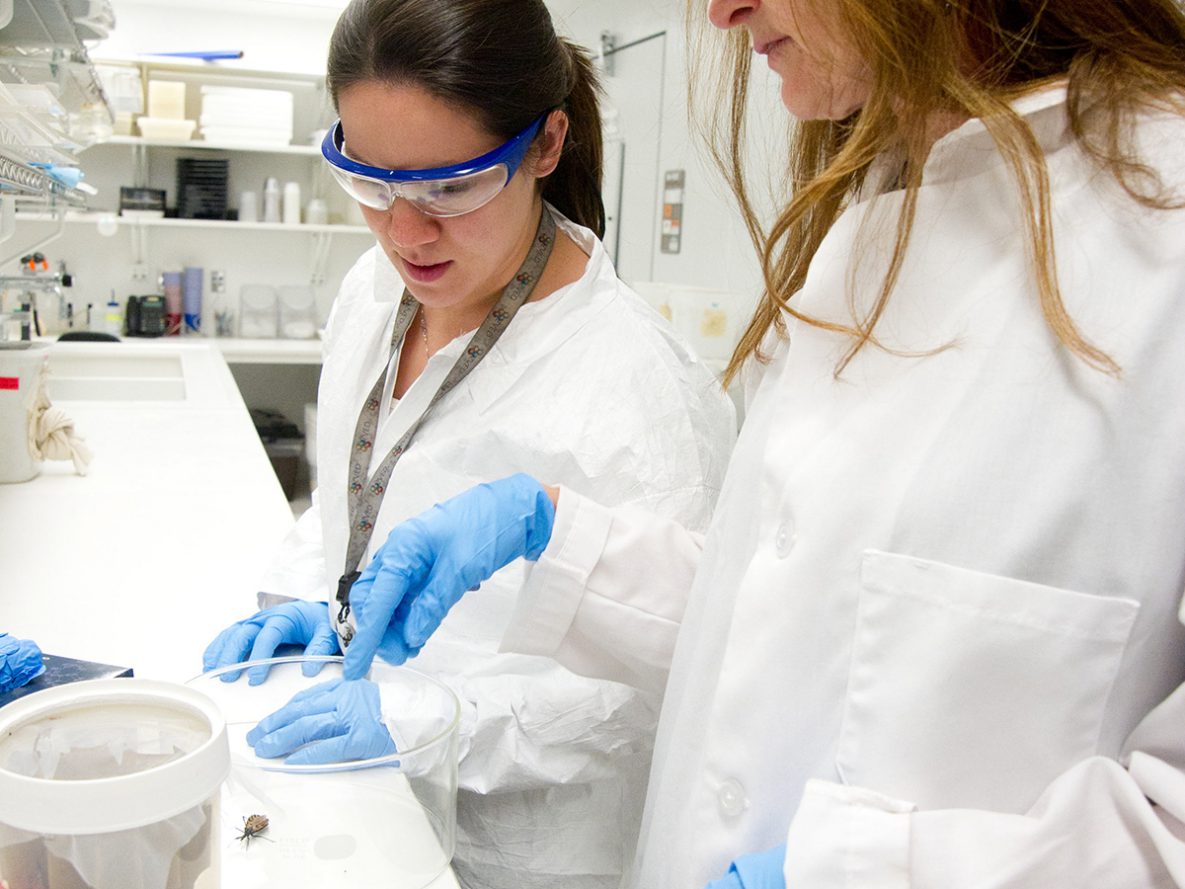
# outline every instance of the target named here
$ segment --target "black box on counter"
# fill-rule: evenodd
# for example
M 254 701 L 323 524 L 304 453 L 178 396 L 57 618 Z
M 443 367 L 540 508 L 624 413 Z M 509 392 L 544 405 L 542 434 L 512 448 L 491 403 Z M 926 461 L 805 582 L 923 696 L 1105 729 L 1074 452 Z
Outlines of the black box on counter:
M 164 217 L 166 208 L 166 192 L 162 189 L 120 186 L 119 213 L 124 216 L 137 216 Z
M 42 658 L 45 669 L 43 673 L 21 687 L 0 695 L 0 707 L 20 698 L 38 691 L 65 684 L 84 680 L 129 677 L 133 676 L 132 668 L 106 664 L 47 654 L 43 653 Z

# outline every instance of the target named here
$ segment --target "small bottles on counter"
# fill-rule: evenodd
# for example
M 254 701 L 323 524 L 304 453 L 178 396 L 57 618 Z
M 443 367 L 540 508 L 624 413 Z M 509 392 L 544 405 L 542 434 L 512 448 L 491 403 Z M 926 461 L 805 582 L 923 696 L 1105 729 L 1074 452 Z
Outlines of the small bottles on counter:
M 114 289 L 112 289 L 103 314 L 103 331 L 117 336 L 123 334 L 124 322 L 124 315 L 122 306 L 116 298 Z M 88 304 L 88 316 L 90 307 Z
M 301 223 L 301 192 L 299 182 L 290 181 L 285 184 L 283 192 L 282 223 L 286 224 L 297 225 Z
M 281 194 L 279 183 L 275 177 L 269 177 L 265 184 L 263 202 L 263 223 L 281 223 L 281 208 L 280 204 Z

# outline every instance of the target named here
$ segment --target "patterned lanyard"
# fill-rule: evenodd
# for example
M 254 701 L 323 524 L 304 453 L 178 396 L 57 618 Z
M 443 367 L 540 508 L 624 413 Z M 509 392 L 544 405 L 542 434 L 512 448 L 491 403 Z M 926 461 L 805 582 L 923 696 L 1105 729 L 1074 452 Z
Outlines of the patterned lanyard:
M 521 306 L 531 294 L 549 258 L 554 243 L 556 226 L 551 213 L 544 208 L 532 245 L 525 260 L 445 378 L 423 412 L 396 443 L 372 476 L 366 476 L 377 431 L 380 405 L 389 367 L 380 374 L 362 408 L 357 421 L 352 449 L 348 493 L 350 527 L 344 572 L 339 581 L 336 598 L 340 606 L 336 618 L 336 630 L 344 650 L 354 635 L 349 622 L 349 590 L 360 575 L 358 567 L 367 549 L 392 471 L 419 428 L 438 402 L 477 366 L 497 341 Z M 418 302 L 405 290 L 397 313 L 391 340 L 392 359 L 419 308 Z

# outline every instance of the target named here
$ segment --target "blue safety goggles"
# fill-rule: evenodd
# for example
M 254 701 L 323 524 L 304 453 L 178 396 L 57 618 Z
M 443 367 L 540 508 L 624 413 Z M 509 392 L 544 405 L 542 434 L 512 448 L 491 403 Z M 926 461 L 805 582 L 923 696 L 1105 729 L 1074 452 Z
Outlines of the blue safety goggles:
M 397 198 L 403 198 L 428 215 L 439 217 L 459 216 L 476 210 L 490 201 L 511 181 L 546 117 L 546 113 L 537 118 L 524 130 L 502 145 L 487 153 L 462 163 L 437 168 L 414 170 L 393 170 L 365 165 L 347 157 L 340 119 L 327 131 L 321 147 L 322 153 L 337 181 L 350 196 L 363 205 L 381 211 L 387 211 Z

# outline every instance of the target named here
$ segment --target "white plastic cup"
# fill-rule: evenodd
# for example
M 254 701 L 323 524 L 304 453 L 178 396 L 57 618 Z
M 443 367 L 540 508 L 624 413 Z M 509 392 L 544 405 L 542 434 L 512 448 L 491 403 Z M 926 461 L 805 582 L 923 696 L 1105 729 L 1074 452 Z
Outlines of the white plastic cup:
M 243 191 L 240 196 L 239 205 L 239 213 L 238 218 L 240 222 L 254 223 L 258 221 L 258 209 L 257 196 L 254 191 Z
M 282 223 L 289 225 L 299 225 L 301 221 L 301 194 L 299 182 L 289 181 L 284 185 L 283 196 Z
M 318 198 L 314 198 L 308 202 L 305 212 L 305 223 L 312 225 L 323 225 L 328 224 L 329 217 L 327 204 L 325 200 Z
M 279 223 L 281 219 L 280 201 L 281 195 L 279 183 L 273 176 L 266 180 L 264 191 L 263 206 L 263 222 L 268 223 Z

